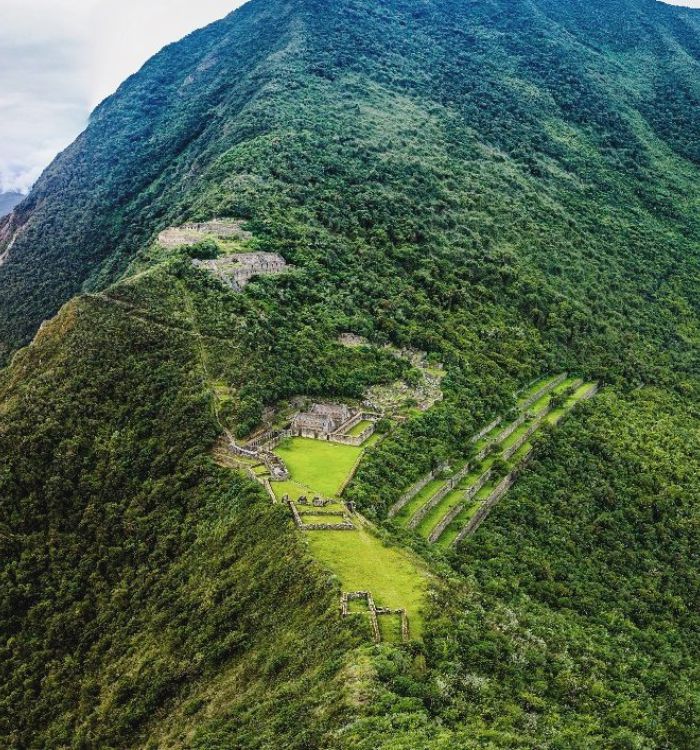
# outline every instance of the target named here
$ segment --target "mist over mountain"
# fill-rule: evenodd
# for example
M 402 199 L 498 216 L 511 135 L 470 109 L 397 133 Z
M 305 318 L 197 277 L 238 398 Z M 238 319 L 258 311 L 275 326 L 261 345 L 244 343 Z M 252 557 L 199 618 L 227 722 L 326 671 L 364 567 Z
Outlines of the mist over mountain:
M 0 194 L 0 219 L 11 212 L 14 208 L 25 196 L 16 192 L 5 192 Z
M 87 130 L 47 169 L 26 199 L 0 222 L 0 524 L 0 744 L 7 747 L 264 749 L 689 748 L 700 745 L 700 465 L 700 15 L 651 0 L 252 0 L 233 14 L 161 51 L 93 113 Z

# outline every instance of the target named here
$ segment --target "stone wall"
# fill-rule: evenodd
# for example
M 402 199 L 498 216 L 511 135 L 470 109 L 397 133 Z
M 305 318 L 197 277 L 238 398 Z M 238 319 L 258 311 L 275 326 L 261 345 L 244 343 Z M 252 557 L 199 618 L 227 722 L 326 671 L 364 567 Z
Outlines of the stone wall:
M 475 483 L 464 494 L 464 501 L 459 504 L 448 512 L 441 520 L 430 535 L 429 540 L 430 543 L 435 543 L 450 524 L 463 510 L 468 502 L 473 499 L 478 492 L 482 489 L 492 476 L 492 471 L 490 468 L 480 476 Z
M 469 462 L 456 473 L 441 487 L 437 491 L 412 517 L 408 524 L 409 528 L 414 529 L 418 526 L 429 512 L 467 476 L 473 465 Z
M 531 406 L 541 398 L 562 383 L 567 378 L 568 374 L 567 373 L 563 373 L 549 383 L 546 384 L 526 400 L 520 407 L 522 411 L 526 411 Z
M 463 511 L 466 506 L 466 502 L 462 502 L 449 511 L 441 520 L 439 523 L 431 533 L 428 539 L 429 543 L 434 543 L 438 541 L 446 529 L 459 514 Z
M 471 443 L 476 443 L 497 427 L 502 421 L 502 417 L 497 417 L 495 420 L 485 427 L 478 433 L 471 438 Z
M 188 223 L 181 226 L 168 228 L 159 234 L 158 241 L 164 248 L 173 249 L 184 245 L 197 244 L 207 237 L 214 236 L 223 239 L 237 239 L 244 241 L 251 239 L 253 235 L 242 229 L 242 222 L 234 220 L 215 219 L 209 222 L 195 223 Z
M 499 434 L 496 438 L 494 442 L 497 443 L 501 443 L 504 441 L 524 423 L 527 417 L 526 413 L 521 413 L 517 419 L 510 423 Z
M 388 517 L 391 518 L 397 515 L 403 508 L 411 500 L 423 489 L 441 473 L 449 467 L 449 462 L 444 462 L 412 485 L 389 510 Z
M 406 609 L 377 608 L 370 592 L 345 592 L 341 594 L 341 616 L 346 617 L 350 615 L 349 604 L 350 601 L 364 599 L 367 603 L 367 607 L 373 634 L 373 639 L 375 643 L 381 643 L 381 633 L 378 620 L 378 616 L 393 616 L 398 615 L 401 619 L 401 636 L 403 642 L 408 642 L 410 638 L 409 621 Z
M 516 472 L 512 472 L 506 475 L 480 507 L 475 514 L 457 536 L 453 544 L 456 545 L 468 536 L 474 533 L 489 514 L 491 510 L 495 505 L 511 487 L 515 481 L 517 475 Z

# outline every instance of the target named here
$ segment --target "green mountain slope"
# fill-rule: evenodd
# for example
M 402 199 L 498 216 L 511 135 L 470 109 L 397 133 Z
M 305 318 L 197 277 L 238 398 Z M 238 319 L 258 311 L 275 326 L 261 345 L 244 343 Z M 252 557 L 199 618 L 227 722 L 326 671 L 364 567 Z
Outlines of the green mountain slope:
M 691 748 L 700 742 L 697 644 L 700 385 L 700 240 L 697 133 L 700 27 L 696 13 L 647 0 L 320 1 L 253 0 L 230 17 L 162 51 L 94 113 L 87 131 L 51 166 L 15 213 L 0 223 L 0 396 L 0 744 L 15 748 L 451 748 Z M 295 399 L 361 400 L 369 387 L 418 381 L 421 373 L 395 353 L 405 346 L 426 351 L 428 367 L 444 366 L 443 399 L 425 411 L 410 408 L 363 451 L 343 498 L 354 502 L 366 520 L 346 548 L 307 538 L 249 475 L 213 461 L 223 432 L 243 439 Z M 387 513 L 409 486 L 447 460 L 458 469 L 475 453 L 470 439 L 496 417 L 517 414 L 515 391 L 542 375 L 568 371 L 570 383 L 600 381 L 602 394 L 534 437 L 534 459 L 480 529 L 457 547 L 435 546 Z M 420 574 L 420 640 L 373 645 L 367 619 L 339 617 L 339 598 L 358 539 L 385 565 L 395 558 Z M 279 252 L 293 268 L 234 291 L 192 260 L 210 260 L 232 250 Z M 167 227 L 215 218 L 244 219 L 246 234 L 229 243 L 168 247 L 156 238 Z M 315 471 L 314 481 L 335 486 L 343 476 Z M 349 331 L 368 343 L 348 348 L 338 338 Z

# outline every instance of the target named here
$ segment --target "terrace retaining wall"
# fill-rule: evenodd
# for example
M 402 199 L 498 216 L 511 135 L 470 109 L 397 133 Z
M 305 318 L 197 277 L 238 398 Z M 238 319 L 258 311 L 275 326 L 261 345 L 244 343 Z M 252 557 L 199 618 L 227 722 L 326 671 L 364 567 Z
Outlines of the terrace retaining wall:
M 404 506 L 441 473 L 449 467 L 449 462 L 444 462 L 412 485 L 389 510 L 388 517 L 391 518 L 398 514 Z
M 411 518 L 408 524 L 408 528 L 415 529 L 432 509 L 464 479 L 470 471 L 471 467 L 469 461 L 435 493 Z
M 562 383 L 568 377 L 568 373 L 563 373 L 549 383 L 546 384 L 531 396 L 519 407 L 522 411 L 526 411 L 531 406 L 541 398 Z
M 499 425 L 502 421 L 502 417 L 497 417 L 494 421 L 485 427 L 477 434 L 471 438 L 471 442 L 474 443 L 478 442 L 480 440 Z

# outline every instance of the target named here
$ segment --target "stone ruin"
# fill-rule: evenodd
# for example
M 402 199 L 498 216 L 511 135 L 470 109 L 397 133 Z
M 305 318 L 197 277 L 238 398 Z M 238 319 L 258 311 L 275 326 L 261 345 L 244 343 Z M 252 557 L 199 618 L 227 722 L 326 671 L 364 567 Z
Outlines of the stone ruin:
M 292 422 L 292 432 L 298 436 L 313 437 L 317 438 L 330 435 L 338 431 L 354 416 L 348 406 L 341 404 L 323 404 L 315 403 L 308 412 L 302 412 L 296 415 Z
M 250 253 L 237 253 L 229 255 L 225 255 L 215 259 L 204 260 L 196 259 L 192 261 L 194 266 L 210 273 L 235 291 L 242 291 L 255 276 L 281 274 L 291 269 L 282 256 L 276 253 L 256 252 Z
M 341 595 L 341 616 L 346 617 L 350 615 L 349 601 L 364 600 L 366 603 L 375 643 L 379 643 L 382 641 L 378 618 L 380 616 L 399 616 L 401 623 L 401 637 L 403 642 L 408 642 L 410 638 L 409 624 L 407 612 L 404 608 L 398 609 L 393 609 L 381 607 L 377 607 L 371 593 L 366 591 L 361 591 L 357 592 L 343 592 Z
M 242 229 L 243 222 L 239 220 L 214 219 L 210 221 L 197 223 L 188 223 L 181 226 L 168 228 L 159 234 L 157 243 L 168 249 L 175 249 L 184 245 L 196 244 L 209 237 L 214 237 L 225 240 L 235 240 L 246 241 L 252 239 L 252 234 Z

